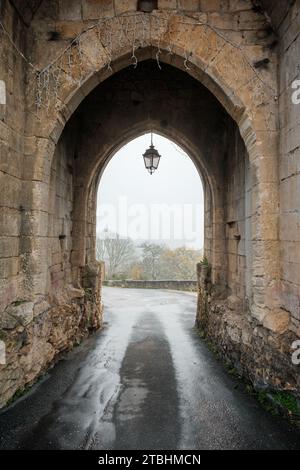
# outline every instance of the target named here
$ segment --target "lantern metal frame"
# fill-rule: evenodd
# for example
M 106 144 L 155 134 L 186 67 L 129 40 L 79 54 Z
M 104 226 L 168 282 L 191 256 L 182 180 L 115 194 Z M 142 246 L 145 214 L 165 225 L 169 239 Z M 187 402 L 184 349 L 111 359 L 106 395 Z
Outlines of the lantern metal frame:
M 155 148 L 153 144 L 153 134 L 151 131 L 151 144 L 150 146 L 143 155 L 143 156 L 145 167 L 150 174 L 151 176 L 158 168 L 161 156 Z

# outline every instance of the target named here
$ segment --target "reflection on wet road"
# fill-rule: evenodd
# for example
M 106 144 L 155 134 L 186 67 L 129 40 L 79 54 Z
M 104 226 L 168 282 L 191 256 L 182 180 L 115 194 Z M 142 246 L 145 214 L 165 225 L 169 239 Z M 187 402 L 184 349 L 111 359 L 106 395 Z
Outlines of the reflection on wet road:
M 209 352 L 194 328 L 196 297 L 192 294 L 165 291 L 104 288 L 105 327 L 72 352 L 67 354 L 30 393 L 14 405 L 0 414 L 0 448 L 39 449 L 285 449 L 300 448 L 300 435 L 261 409 L 254 399 L 238 389 L 235 380 L 227 375 L 222 366 Z

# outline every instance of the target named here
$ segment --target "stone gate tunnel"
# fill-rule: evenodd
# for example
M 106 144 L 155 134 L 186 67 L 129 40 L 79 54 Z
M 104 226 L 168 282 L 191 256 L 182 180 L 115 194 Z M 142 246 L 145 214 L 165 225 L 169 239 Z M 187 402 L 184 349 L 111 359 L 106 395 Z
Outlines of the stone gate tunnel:
M 300 393 L 299 367 L 292 362 L 292 344 L 300 338 L 299 278 L 299 138 L 297 131 L 300 109 L 291 105 L 291 80 L 294 75 L 299 37 L 294 41 L 299 26 L 298 7 L 287 2 L 216 1 L 158 1 L 157 8 L 150 12 L 137 11 L 137 1 L 94 1 L 82 0 L 33 2 L 1 1 L 0 77 L 3 94 L 0 106 L 0 182 L 0 339 L 6 355 L 0 368 L 0 406 L 4 405 L 17 391 L 34 382 L 62 351 L 70 348 L 92 331 L 102 326 L 101 286 L 104 268 L 95 258 L 96 218 L 96 199 L 98 184 L 107 163 L 117 150 L 135 137 L 152 130 L 174 141 L 189 154 L 201 175 L 205 197 L 205 219 L 204 250 L 210 266 L 198 265 L 199 290 L 197 324 L 216 344 L 223 356 L 254 382 Z

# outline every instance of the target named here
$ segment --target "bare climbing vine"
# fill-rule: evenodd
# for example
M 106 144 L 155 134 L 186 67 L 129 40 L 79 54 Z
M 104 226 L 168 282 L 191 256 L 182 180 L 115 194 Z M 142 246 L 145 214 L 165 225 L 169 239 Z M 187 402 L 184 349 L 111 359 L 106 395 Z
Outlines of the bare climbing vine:
M 85 62 L 88 58 L 84 48 L 83 38 L 91 31 L 95 31 L 95 37 L 98 44 L 98 51 L 103 56 L 105 68 L 112 71 L 113 54 L 117 54 L 130 45 L 132 53 L 131 57 L 132 65 L 136 68 L 138 64 L 138 58 L 135 52 L 140 48 L 154 45 L 157 49 L 155 57 L 159 68 L 161 68 L 160 61 L 160 56 L 162 52 L 162 44 L 164 40 L 164 47 L 171 56 L 173 53 L 172 42 L 174 15 L 156 14 L 144 14 L 139 11 L 110 18 L 102 18 L 82 31 L 78 36 L 69 43 L 53 61 L 40 70 L 22 53 L 0 21 L 0 26 L 3 34 L 7 36 L 14 50 L 26 61 L 34 75 L 35 83 L 35 102 L 37 109 L 43 108 L 48 109 L 52 106 L 56 106 L 59 101 L 59 89 L 65 78 L 71 81 L 81 84 L 85 76 L 84 72 Z M 197 18 L 187 17 L 176 13 L 175 24 L 188 25 L 210 29 L 232 47 L 239 50 L 247 63 L 258 78 L 272 93 L 276 100 L 276 92 L 269 83 L 264 80 L 243 51 L 242 47 L 229 39 L 220 31 L 206 22 L 201 21 Z M 186 48 L 184 55 L 183 64 L 186 70 L 190 70 L 190 59 L 193 53 Z M 181 17 L 179 22 L 177 16 Z

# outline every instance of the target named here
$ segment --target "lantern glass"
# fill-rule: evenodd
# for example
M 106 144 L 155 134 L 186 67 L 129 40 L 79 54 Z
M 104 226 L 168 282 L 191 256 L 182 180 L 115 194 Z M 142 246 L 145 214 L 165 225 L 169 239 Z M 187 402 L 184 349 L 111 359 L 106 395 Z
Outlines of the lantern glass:
M 157 169 L 159 164 L 160 158 L 160 156 L 154 156 L 153 158 L 153 162 L 152 164 L 153 168 Z

